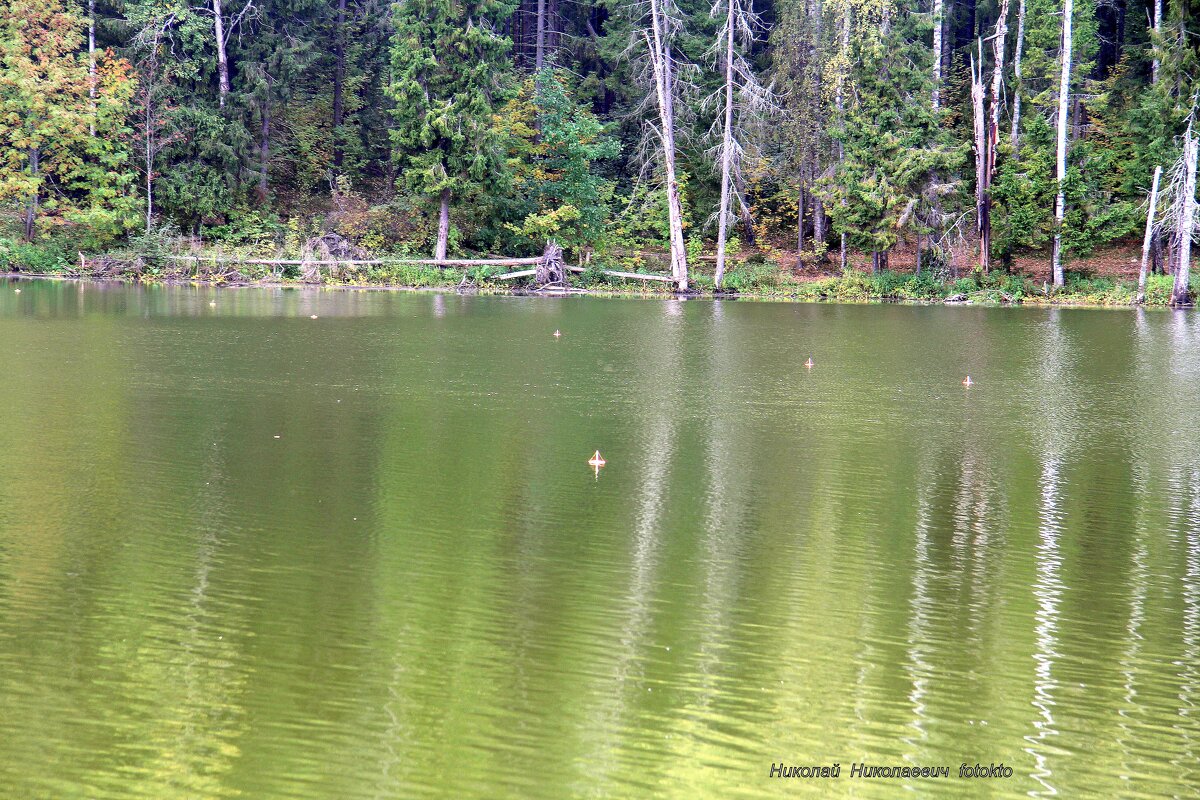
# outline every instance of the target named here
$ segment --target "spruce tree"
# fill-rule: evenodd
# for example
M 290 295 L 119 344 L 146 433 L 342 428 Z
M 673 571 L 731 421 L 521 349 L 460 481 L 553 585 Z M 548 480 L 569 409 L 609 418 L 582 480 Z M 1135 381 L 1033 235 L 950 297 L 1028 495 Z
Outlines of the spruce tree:
M 497 27 L 512 12 L 512 5 L 498 0 L 409 0 L 394 7 L 395 29 L 392 45 L 393 80 L 388 92 L 395 102 L 392 138 L 401 178 L 410 190 L 439 201 L 439 215 L 435 259 L 446 259 L 450 206 L 454 195 L 490 183 L 502 167 L 503 155 L 491 121 L 509 64 L 510 40 L 498 32 Z

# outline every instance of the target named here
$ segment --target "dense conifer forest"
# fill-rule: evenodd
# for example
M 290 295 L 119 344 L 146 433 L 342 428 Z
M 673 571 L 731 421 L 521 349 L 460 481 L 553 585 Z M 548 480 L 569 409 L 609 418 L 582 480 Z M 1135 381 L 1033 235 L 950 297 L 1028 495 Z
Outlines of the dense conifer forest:
M 942 283 L 966 276 L 1017 273 L 1048 291 L 1094 269 L 1098 254 L 1116 252 L 1181 302 L 1187 299 L 1196 184 L 1197 19 L 1181 0 L 726 0 L 401 0 L 4 0 L 0 37 L 0 264 L 11 270 L 71 269 L 95 254 L 124 254 L 151 271 L 168 253 L 220 251 L 264 258 L 326 258 L 534 256 L 556 241 L 570 262 L 667 273 L 676 285 L 745 287 L 767 273 L 911 272 Z

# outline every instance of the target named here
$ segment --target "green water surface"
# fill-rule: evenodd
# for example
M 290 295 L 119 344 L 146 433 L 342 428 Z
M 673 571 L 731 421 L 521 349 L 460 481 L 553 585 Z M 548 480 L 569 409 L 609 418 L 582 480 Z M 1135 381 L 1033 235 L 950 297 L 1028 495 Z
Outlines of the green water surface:
M 1200 316 L 1194 312 L 804 305 L 665 300 L 545 299 L 347 291 L 135 287 L 21 280 L 0 286 L 0 798 L 333 798 L 715 798 L 947 796 L 1200 797 Z M 949 779 L 851 778 L 854 765 L 949 767 Z M 779 764 L 842 766 L 840 779 L 771 779 Z M 961 764 L 1009 765 L 1009 779 L 959 779 Z M 585 462 L 599 448 L 608 462 L 597 474 Z

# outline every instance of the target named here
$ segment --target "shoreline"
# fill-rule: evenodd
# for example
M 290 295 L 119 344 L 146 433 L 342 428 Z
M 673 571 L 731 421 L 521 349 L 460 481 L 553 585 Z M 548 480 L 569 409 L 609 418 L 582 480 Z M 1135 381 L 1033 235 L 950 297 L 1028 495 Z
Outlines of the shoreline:
M 1137 303 L 1134 293 L 1126 292 L 1117 297 L 1102 299 L 1066 292 L 1050 298 L 1033 295 L 1012 297 L 993 289 L 981 289 L 970 294 L 959 293 L 945 297 L 914 297 L 896 293 L 861 291 L 844 294 L 837 291 L 855 280 L 854 289 L 863 289 L 860 279 L 865 273 L 826 276 L 753 291 L 714 292 L 709 289 L 692 289 L 685 292 L 619 284 L 573 286 L 566 289 L 540 290 L 487 283 L 479 284 L 444 283 L 423 285 L 391 283 L 352 283 L 333 280 L 317 283 L 294 280 L 255 279 L 231 282 L 204 277 L 147 277 L 140 275 L 102 275 L 0 271 L 0 281 L 13 282 L 41 280 L 150 287 L 158 286 L 233 289 L 269 289 L 401 292 L 428 292 L 449 294 L 555 298 L 576 297 L 707 300 L 855 305 L 890 304 L 959 307 L 1138 309 L 1188 310 L 1195 305 L 1178 307 L 1156 300 L 1148 288 L 1146 302 Z M 803 287 L 819 286 L 835 289 L 830 292 L 804 291 Z M 1115 292 L 1129 288 L 1118 283 Z

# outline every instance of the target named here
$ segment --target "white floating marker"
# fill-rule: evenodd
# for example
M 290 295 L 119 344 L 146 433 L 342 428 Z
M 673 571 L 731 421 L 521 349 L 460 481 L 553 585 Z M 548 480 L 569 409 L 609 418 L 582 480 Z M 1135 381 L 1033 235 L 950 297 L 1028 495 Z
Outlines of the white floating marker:
M 808 369 L 813 369 L 814 363 L 810 356 L 803 365 Z
M 592 466 L 597 467 L 603 466 L 607 463 L 601 455 L 598 449 L 587 463 Z
M 314 314 L 309 318 L 314 320 L 318 319 L 318 315 Z
M 560 330 L 556 329 L 553 334 L 554 337 L 557 338 L 561 337 L 561 333 Z
M 969 375 L 962 381 L 962 386 L 968 387 L 973 386 L 975 382 L 971 378 Z

